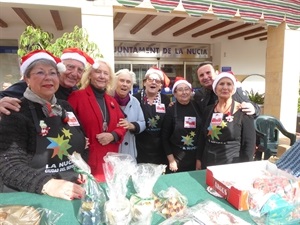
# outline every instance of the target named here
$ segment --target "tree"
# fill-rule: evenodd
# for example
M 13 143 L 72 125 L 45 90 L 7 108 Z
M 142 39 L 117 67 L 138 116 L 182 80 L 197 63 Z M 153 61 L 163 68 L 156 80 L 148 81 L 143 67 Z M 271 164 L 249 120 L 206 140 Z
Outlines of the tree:
M 40 27 L 36 28 L 32 26 L 27 26 L 24 32 L 20 36 L 18 52 L 17 53 L 19 57 L 21 57 L 25 55 L 29 52 L 35 50 L 42 50 L 40 49 L 46 50 L 49 46 L 53 44 L 54 36 L 53 34 L 46 31 L 43 31 Z
M 43 30 L 38 27 L 36 28 L 32 26 L 28 26 L 22 34 L 21 34 L 19 43 L 18 56 L 21 57 L 27 54 L 28 52 L 39 49 L 44 49 L 59 57 L 61 56 L 62 52 L 65 48 L 74 47 L 78 48 L 90 55 L 92 58 L 96 58 L 103 57 L 96 43 L 89 41 L 89 37 L 86 30 L 77 26 L 75 26 L 73 31 L 64 33 L 60 38 L 57 38 L 54 42 L 54 36 L 53 34 Z

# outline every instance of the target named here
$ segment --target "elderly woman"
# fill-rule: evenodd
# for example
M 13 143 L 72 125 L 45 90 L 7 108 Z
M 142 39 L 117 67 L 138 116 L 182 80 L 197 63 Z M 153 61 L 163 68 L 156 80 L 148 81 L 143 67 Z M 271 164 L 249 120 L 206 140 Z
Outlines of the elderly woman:
M 139 101 L 144 114 L 145 119 L 146 123 L 146 129 L 141 133 L 136 135 L 137 157 L 137 163 L 144 163 L 167 164 L 167 159 L 165 153 L 163 149 L 161 137 L 161 128 L 164 117 L 166 112 L 166 108 L 170 102 L 170 98 L 166 95 L 160 93 L 161 88 L 162 90 L 164 79 L 164 73 L 160 69 L 154 68 L 150 68 L 146 73 L 145 77 L 143 81 L 143 89 L 141 92 L 134 95 Z
M 172 92 L 176 99 L 175 103 L 167 108 L 167 112 L 164 118 L 162 129 L 162 137 L 164 149 L 168 159 L 169 163 L 169 170 L 173 172 L 179 172 L 195 170 L 196 168 L 196 156 L 198 145 L 198 138 L 200 134 L 200 128 L 201 120 L 200 116 L 198 112 L 196 103 L 191 100 L 192 96 L 192 87 L 190 83 L 183 79 L 177 78 L 172 88 Z
M 236 79 L 232 74 L 224 72 L 219 74 L 215 79 L 213 83 L 213 90 L 218 98 L 217 103 L 206 108 L 203 115 L 202 138 L 200 138 L 200 146 L 197 158 L 197 169 L 204 169 L 208 166 L 233 163 L 252 161 L 254 153 L 256 137 L 254 125 L 254 118 L 242 112 L 240 108 L 240 104 L 232 99 L 232 95 L 236 92 Z
M 126 69 L 120 69 L 116 74 L 116 80 L 115 84 L 114 97 L 118 103 L 125 114 L 126 118 L 120 119 L 119 124 L 120 126 L 125 128 L 127 131 L 123 141 L 119 147 L 119 153 L 125 153 L 131 155 L 135 160 L 137 156 L 135 134 L 138 134 L 144 131 L 146 127 L 144 116 L 139 101 L 134 97 L 130 93 L 134 83 L 136 83 L 136 78 L 135 73 Z
M 124 119 L 124 115 L 117 101 L 107 93 L 111 93 L 112 91 L 114 80 L 114 74 L 112 68 L 103 58 L 97 61 L 89 60 L 91 65 L 83 75 L 81 82 L 81 90 L 73 92 L 70 96 L 68 100 L 75 110 L 87 136 L 89 139 L 89 143 L 90 153 L 88 163 L 91 168 L 92 173 L 98 182 L 104 182 L 105 180 L 102 164 L 104 163 L 103 157 L 105 156 L 107 152 L 118 152 L 119 147 L 123 140 L 126 130 L 123 126 L 119 126 L 119 122 Z
M 11 116 L 3 115 L 0 124 L 0 187 L 2 192 L 19 191 L 47 194 L 51 196 L 71 200 L 77 198 L 81 198 L 84 194 L 84 189 L 78 183 L 82 183 L 83 180 L 78 180 L 78 174 L 73 171 L 74 164 L 68 160 L 68 154 L 72 154 L 75 151 L 86 155 L 86 140 L 79 123 L 70 105 L 65 100 L 57 100 L 54 93 L 58 90 L 59 84 L 59 75 L 56 63 L 61 60 L 46 51 L 37 50 L 28 54 L 22 58 L 21 71 L 28 86 L 24 93 L 24 98 L 21 98 L 21 107 L 19 112 L 11 111 Z

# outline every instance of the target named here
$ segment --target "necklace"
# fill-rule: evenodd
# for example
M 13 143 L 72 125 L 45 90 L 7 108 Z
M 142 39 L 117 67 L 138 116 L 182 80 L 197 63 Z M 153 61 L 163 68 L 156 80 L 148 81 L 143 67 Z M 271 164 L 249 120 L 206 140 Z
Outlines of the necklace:
M 103 120 L 102 128 L 104 133 L 105 132 L 106 132 L 108 128 L 107 121 L 106 113 L 107 113 L 105 101 L 103 102 L 104 104 L 103 103 L 104 109 L 104 114 L 100 105 L 99 106 L 102 116 Z

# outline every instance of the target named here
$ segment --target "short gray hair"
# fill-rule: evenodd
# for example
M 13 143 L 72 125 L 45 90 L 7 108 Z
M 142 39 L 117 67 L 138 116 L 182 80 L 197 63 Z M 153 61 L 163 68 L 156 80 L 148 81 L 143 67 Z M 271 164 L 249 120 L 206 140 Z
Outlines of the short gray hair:
M 28 77 L 28 78 L 30 77 L 30 73 L 33 68 L 38 64 L 49 65 L 56 69 L 56 70 L 58 73 L 57 64 L 51 60 L 47 59 L 45 59 L 41 58 L 43 59 L 38 59 L 32 62 L 26 69 L 23 75 L 24 77 Z
M 116 75 L 117 78 L 120 74 L 127 74 L 131 76 L 132 80 L 132 84 L 136 84 L 136 74 L 132 71 L 127 70 L 129 69 L 119 69 L 121 70 L 117 71 L 115 75 Z

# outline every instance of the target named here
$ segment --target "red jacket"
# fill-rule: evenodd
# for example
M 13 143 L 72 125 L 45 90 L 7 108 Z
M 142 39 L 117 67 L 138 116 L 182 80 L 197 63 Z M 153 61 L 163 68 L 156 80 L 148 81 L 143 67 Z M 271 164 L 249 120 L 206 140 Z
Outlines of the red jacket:
M 89 156 L 88 163 L 91 168 L 92 173 L 98 182 L 104 182 L 105 178 L 103 172 L 103 168 L 102 164 L 104 163 L 103 157 L 109 152 L 118 152 L 119 145 L 122 141 L 126 131 L 123 127 L 117 127 L 120 118 L 124 118 L 124 115 L 115 99 L 107 94 L 104 94 L 104 97 L 107 110 L 109 114 L 108 132 L 114 131 L 119 137 L 118 142 L 111 143 L 104 146 L 99 143 L 96 137 L 96 135 L 102 132 L 102 128 L 103 120 L 101 112 L 95 96 L 91 87 L 89 86 L 83 90 L 75 91 L 70 95 L 68 100 L 71 105 L 76 113 L 79 120 L 84 129 L 85 133 L 89 139 Z

